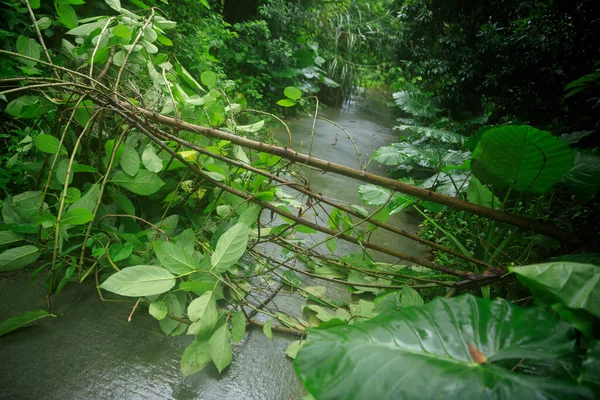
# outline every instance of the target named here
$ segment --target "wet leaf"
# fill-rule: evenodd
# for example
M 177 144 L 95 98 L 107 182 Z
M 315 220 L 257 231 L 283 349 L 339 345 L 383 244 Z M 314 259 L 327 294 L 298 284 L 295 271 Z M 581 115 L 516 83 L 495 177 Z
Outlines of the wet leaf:
M 232 328 L 231 333 L 234 344 L 240 343 L 243 339 L 245 335 L 246 329 L 246 319 L 242 311 L 238 311 L 233 313 L 232 320 Z
M 501 360 L 538 359 L 552 360 L 570 353 L 573 349 L 572 328 L 566 323 L 554 318 L 539 308 L 522 309 L 504 300 L 490 301 L 468 295 L 451 299 L 437 299 L 420 307 L 412 307 L 398 311 L 387 311 L 367 321 L 310 332 L 305 345 L 299 350 L 294 367 L 303 384 L 314 397 L 320 399 L 414 399 L 443 397 L 453 399 L 478 399 L 484 391 L 489 398 L 511 398 L 518 399 L 541 398 L 592 398 L 591 392 L 574 381 L 528 375 L 514 372 L 496 363 Z M 469 343 L 488 358 L 485 365 L 475 364 L 469 350 Z
M 250 230 L 246 224 L 238 223 L 226 231 L 219 239 L 214 252 L 211 258 L 211 263 L 215 272 L 222 273 L 226 271 L 240 259 L 245 252 L 248 241 Z
M 225 323 L 210 337 L 209 341 L 211 358 L 213 361 L 219 372 L 221 372 L 231 363 L 232 357 L 232 351 L 230 342 L 231 340 L 231 335 Z
M 56 317 L 56 315 L 49 313 L 44 310 L 37 310 L 35 311 L 29 311 L 9 318 L 0 323 L 0 337 L 5 335 L 15 330 L 23 327 L 33 322 L 42 318 L 49 317 Z
M 24 268 L 33 263 L 38 259 L 41 254 L 38 248 L 32 245 L 26 245 L 6 250 L 0 254 L 0 272 L 4 272 L 18 270 Z
M 140 265 L 126 268 L 125 268 L 109 277 L 106 281 L 101 284 L 100 288 L 119 295 L 133 297 L 138 297 L 156 295 L 169 291 L 175 285 L 176 281 L 175 277 L 165 269 L 159 267 L 147 265 Z

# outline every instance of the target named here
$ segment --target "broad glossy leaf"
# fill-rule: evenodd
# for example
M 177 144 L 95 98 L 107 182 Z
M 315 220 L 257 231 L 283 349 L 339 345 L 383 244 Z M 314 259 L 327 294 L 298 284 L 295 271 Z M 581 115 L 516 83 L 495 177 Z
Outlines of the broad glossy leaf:
M 419 306 L 423 305 L 424 303 L 423 299 L 417 291 L 410 287 L 405 285 L 402 291 L 402 298 L 401 296 L 402 307 Z
M 160 321 L 161 320 L 165 318 L 168 312 L 168 311 L 167 307 L 164 301 L 153 301 L 149 306 L 149 313 L 156 319 Z
M 473 153 L 472 162 L 474 175 L 483 183 L 492 184 L 498 188 L 503 188 L 513 185 L 516 190 L 530 192 L 536 194 L 543 194 L 571 170 L 574 158 L 573 152 L 566 143 L 555 137 L 549 132 L 541 131 L 529 126 L 504 126 L 490 129 L 485 132 Z
M 70 206 L 68 210 L 78 209 L 82 208 L 87 210 L 91 212 L 95 209 L 96 204 L 100 196 L 101 186 L 98 184 L 93 184 L 83 195 Z
M 52 316 L 53 317 L 57 316 L 44 310 L 37 310 L 35 311 L 29 311 L 9 318 L 0 323 L 0 337 L 5 335 L 10 332 L 23 327 L 39 319 Z
M 40 50 L 41 46 L 33 39 L 28 38 L 22 35 L 20 35 L 17 40 L 16 46 L 17 48 L 17 52 L 20 54 L 31 58 L 38 59 L 40 58 Z M 29 65 L 34 65 L 36 62 L 29 60 L 23 60 L 23 62 Z
M 399 108 L 411 115 L 420 117 L 429 118 L 435 117 L 437 113 L 441 111 L 435 98 L 421 93 L 409 91 L 401 91 L 393 94 L 394 99 Z
M 477 179 L 472 177 L 469 183 L 467 191 L 467 198 L 469 202 L 486 207 L 491 208 L 498 208 L 500 205 L 500 201 L 493 194 L 488 187 L 484 185 Z
M 467 295 L 451 299 L 437 299 L 423 306 L 404 309 L 400 311 L 387 311 L 365 322 L 322 330 L 311 330 L 305 345 L 300 349 L 294 364 L 295 370 L 309 392 L 317 399 L 416 399 L 429 398 L 462 399 L 499 398 L 507 399 L 558 398 L 592 398 L 591 391 L 573 382 L 515 373 L 496 364 L 500 360 L 514 361 L 514 366 L 521 358 L 534 359 L 552 359 L 571 353 L 574 343 L 570 336 L 572 331 L 567 323 L 555 319 L 539 308 L 522 309 L 502 300 L 493 302 Z M 470 343 L 488 359 L 486 364 L 476 364 L 468 350 Z
M 18 270 L 24 268 L 37 260 L 41 254 L 38 248 L 32 245 L 26 245 L 17 247 L 6 250 L 0 254 L 0 272 L 4 272 Z
M 213 291 L 208 291 L 192 301 L 189 305 L 187 312 L 189 318 L 192 322 L 196 322 L 200 321 L 207 325 L 214 326 L 218 318 L 215 297 Z
M 295 100 L 299 100 L 302 96 L 302 92 L 298 89 L 297 88 L 292 86 L 289 86 L 284 89 L 284 95 L 290 99 Z
M 232 351 L 230 342 L 231 340 L 231 334 L 226 324 L 223 324 L 211 337 L 209 340 L 211 358 L 213 361 L 219 372 L 221 372 L 231 363 L 232 357 Z
M 135 207 L 129 198 L 125 194 L 120 191 L 115 191 L 114 195 L 113 195 L 112 199 L 116 205 L 119 209 L 127 214 L 131 215 L 135 215 Z
M 159 267 L 147 265 L 140 265 L 126 268 L 125 268 L 109 277 L 106 281 L 101 284 L 100 288 L 119 295 L 133 297 L 138 297 L 156 295 L 169 291 L 175 285 L 176 281 L 175 277 L 165 269 Z
M 423 137 L 427 137 L 437 142 L 446 143 L 462 144 L 466 142 L 467 138 L 466 137 L 456 133 L 442 129 L 438 129 L 429 127 L 408 125 L 400 125 L 394 127 L 394 129 L 404 131 L 409 131 L 415 135 L 418 135 Z
M 121 12 L 121 7 L 120 0 L 105 0 L 105 3 L 108 5 L 114 10 L 118 12 Z
M 83 208 L 71 208 L 62 216 L 61 221 L 63 224 L 72 225 L 78 225 L 85 224 L 91 221 L 94 217 L 92 213 L 88 210 Z
M 592 199 L 600 189 L 600 152 L 597 148 L 592 150 L 583 150 L 575 149 L 574 166 L 561 180 L 574 194 L 584 202 Z
M 133 147 L 126 144 L 122 144 L 123 152 L 120 159 L 120 165 L 124 172 L 133 177 L 136 175 L 140 169 L 140 158 L 137 152 Z
M 157 173 L 161 171 L 163 167 L 162 161 L 156 154 L 152 145 L 147 145 L 142 155 L 142 161 L 145 168 L 152 172 Z
M 596 393 L 600 392 L 600 381 L 597 379 L 600 375 L 600 340 L 593 340 L 588 347 L 587 354 L 582 366 L 583 368 L 581 377 L 582 381 L 596 386 Z
M 226 231 L 219 239 L 214 252 L 211 257 L 211 263 L 214 270 L 219 273 L 222 273 L 226 271 L 240 259 L 245 252 L 247 247 L 250 230 L 248 226 L 243 223 L 237 223 Z
M 75 11 L 72 6 L 65 2 L 57 1 L 53 4 L 55 4 L 57 14 L 60 22 L 68 28 L 72 29 L 77 27 L 77 16 Z
M 246 319 L 242 311 L 238 311 L 233 313 L 232 320 L 232 328 L 231 333 L 234 344 L 240 343 L 243 339 L 245 335 L 246 329 Z
M 211 346 L 208 341 L 202 341 L 194 340 L 184 351 L 180 364 L 181 371 L 184 377 L 192 375 L 202 370 L 211 360 Z
M 173 273 L 179 275 L 195 271 L 199 266 L 192 253 L 187 252 L 175 244 L 170 242 L 160 241 L 153 241 L 153 248 L 156 255 L 163 266 Z
M 361 198 L 366 204 L 373 205 L 381 205 L 390 199 L 390 190 L 378 186 L 372 185 L 360 185 L 358 189 Z
M 213 88 L 216 84 L 217 76 L 214 72 L 210 71 L 205 71 L 201 73 L 201 81 L 209 90 Z
M 54 154 L 59 151 L 59 147 L 60 141 L 55 137 L 51 135 L 44 134 L 40 134 L 34 138 L 34 143 L 36 148 L 41 151 L 45 153 Z M 64 147 L 60 150 L 62 155 L 66 155 L 68 153 Z
M 579 310 L 585 310 L 600 319 L 600 266 L 571 262 L 554 262 L 517 267 L 509 267 L 509 270 L 517 275 L 521 283 L 531 289 L 533 293 L 552 298 L 559 301 L 568 308 Z
M 158 175 L 145 169 L 140 169 L 136 175 L 132 177 L 123 172 L 119 172 L 112 177 L 111 182 L 124 188 L 136 194 L 147 196 L 155 193 L 165 184 Z
M 291 107 L 296 105 L 296 102 L 293 100 L 287 99 L 278 100 L 276 104 L 281 106 L 284 107 Z
M 10 245 L 14 243 L 16 243 L 23 240 L 24 238 L 23 236 L 19 234 L 9 230 L 2 230 L 4 231 L 0 231 L 0 247 Z
M 77 27 L 69 30 L 65 33 L 69 35 L 80 36 L 87 36 L 97 29 L 102 29 L 106 24 L 108 18 L 102 18 L 102 19 L 92 22 L 80 25 Z

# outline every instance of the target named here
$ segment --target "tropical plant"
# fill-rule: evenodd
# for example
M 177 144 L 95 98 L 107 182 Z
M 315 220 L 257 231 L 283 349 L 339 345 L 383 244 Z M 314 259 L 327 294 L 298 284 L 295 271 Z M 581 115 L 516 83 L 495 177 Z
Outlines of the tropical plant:
M 547 398 L 551 399 L 596 398 L 600 389 L 597 382 L 598 340 L 583 344 L 574 340 L 572 326 L 540 307 L 521 308 L 504 300 L 491 301 L 467 295 L 451 299 L 439 298 L 424 305 L 401 306 L 396 310 L 386 311 L 369 320 L 350 325 L 312 330 L 295 357 L 294 367 L 309 392 L 318 399 L 421 398 L 425 396 L 456 398 Z M 597 266 L 573 263 L 557 263 L 526 266 L 511 269 L 542 300 L 550 298 L 550 304 L 557 304 L 569 315 L 583 310 L 589 316 L 587 321 L 598 322 L 597 306 L 600 302 Z

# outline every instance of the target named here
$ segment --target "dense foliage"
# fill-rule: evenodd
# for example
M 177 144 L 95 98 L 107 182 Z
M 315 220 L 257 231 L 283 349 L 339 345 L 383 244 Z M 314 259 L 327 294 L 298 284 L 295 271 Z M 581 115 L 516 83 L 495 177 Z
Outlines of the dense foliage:
M 520 397 L 593 398 L 598 395 L 600 294 L 599 261 L 597 253 L 574 254 L 597 245 L 597 230 L 583 231 L 583 219 L 598 209 L 600 155 L 595 147 L 598 68 L 589 54 L 597 38 L 592 2 L 489 2 L 483 7 L 426 0 L 395 1 L 142 1 L 18 0 L 3 2 L 6 18 L 0 24 L 0 84 L 2 152 L 0 250 L 0 274 L 26 270 L 45 284 L 49 309 L 26 312 L 0 323 L 0 337 L 41 318 L 56 317 L 52 299 L 73 284 L 93 283 L 101 300 L 131 298 L 133 312 L 147 310 L 167 336 L 192 335 L 179 363 L 183 376 L 193 375 L 211 363 L 220 372 L 226 370 L 249 325 L 260 326 L 269 338 L 275 330 L 301 336 L 286 351 L 306 389 L 316 398 Z M 402 114 L 396 129 L 409 136 L 375 151 L 370 160 L 390 167 L 391 180 L 293 151 L 290 142 L 279 148 L 265 127 L 268 121 L 282 122 L 276 113 L 311 110 L 313 124 L 319 116 L 319 93 L 333 103 L 351 95 L 360 84 L 394 88 L 393 103 Z M 343 204 L 313 191 L 295 163 L 362 180 L 359 192 L 366 206 Z M 371 233 L 379 228 L 432 248 L 434 259 L 423 259 L 371 241 Z M 389 216 L 410 206 L 423 216 L 425 228 L 419 236 L 386 223 Z M 283 287 L 307 298 L 300 317 L 271 307 L 269 302 Z M 354 296 L 350 304 L 328 299 L 324 286 L 307 286 L 302 276 L 345 284 Z M 337 243 L 343 240 L 359 245 L 355 253 L 337 255 Z M 378 263 L 375 250 L 404 262 Z M 531 123 L 487 125 L 510 118 Z

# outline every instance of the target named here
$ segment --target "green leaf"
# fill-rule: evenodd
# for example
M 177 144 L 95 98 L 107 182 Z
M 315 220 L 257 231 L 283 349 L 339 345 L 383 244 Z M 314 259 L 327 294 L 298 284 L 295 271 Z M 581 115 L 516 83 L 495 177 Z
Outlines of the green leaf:
M 197 270 L 199 266 L 192 253 L 186 252 L 174 243 L 162 241 L 153 241 L 153 248 L 160 262 L 166 269 L 175 274 L 179 275 L 188 273 Z
M 95 183 L 76 201 L 70 206 L 68 210 L 83 208 L 91 212 L 93 212 L 97 202 L 100 197 L 100 192 L 101 188 L 100 184 Z
M 97 21 L 83 24 L 66 32 L 66 34 L 70 35 L 79 36 L 88 36 L 94 31 L 98 29 L 102 29 L 106 24 L 108 18 L 102 18 Z
M 557 182 L 572 169 L 574 157 L 573 152 L 566 143 L 555 137 L 551 133 L 538 130 L 529 126 L 504 126 L 491 129 L 485 132 L 473 153 L 472 159 L 473 173 L 482 183 L 491 184 L 498 188 L 502 188 L 514 185 L 514 189 L 535 194 L 544 194 Z
M 232 328 L 231 333 L 234 344 L 239 344 L 243 339 L 245 335 L 246 329 L 246 319 L 243 312 L 238 311 L 233 313 L 232 320 Z
M 295 100 L 299 100 L 302 96 L 302 92 L 298 89 L 297 88 L 292 86 L 289 86 L 284 89 L 284 95 L 290 99 Z
M 211 257 L 211 263 L 215 272 L 222 273 L 226 271 L 240 259 L 245 252 L 247 247 L 250 230 L 248 226 L 243 223 L 237 223 L 222 234 L 218 241 L 214 252 Z
M 135 215 L 135 207 L 129 198 L 123 193 L 117 190 L 112 197 L 113 201 L 118 208 L 124 212 L 129 215 Z
M 67 180 L 67 172 L 69 169 L 69 160 L 67 159 L 63 159 L 58 162 L 58 163 L 56 167 L 56 177 L 59 183 L 63 184 L 68 181 Z M 71 168 L 71 170 L 69 174 L 68 184 L 71 184 L 73 179 L 74 173 Z
M 211 358 L 220 373 L 231 363 L 232 357 L 232 351 L 230 342 L 231 340 L 231 335 L 225 323 L 209 338 Z
M 194 340 L 184 351 L 180 364 L 181 371 L 184 377 L 192 375 L 202 370 L 211 360 L 211 346 L 208 341 L 202 341 Z
M 163 167 L 162 161 L 156 154 L 152 145 L 147 145 L 142 155 L 142 161 L 146 169 L 155 173 L 157 173 L 161 171 Z
M 75 11 L 72 6 L 67 3 L 55 0 L 54 4 L 55 4 L 56 11 L 60 22 L 68 28 L 72 29 L 78 26 L 78 20 Z
M 588 345 L 588 350 L 584 361 L 582 367 L 582 372 L 581 377 L 582 381 L 592 385 L 595 385 L 598 392 L 600 384 L 598 378 L 600 375 L 600 340 L 595 340 Z
M 121 5 L 120 0 L 105 0 L 106 4 L 114 10 L 120 13 L 121 11 Z
M 6 250 L 0 254 L 0 272 L 12 271 L 22 269 L 36 261 L 41 254 L 38 248 L 32 245 L 26 245 Z
M 286 356 L 290 357 L 291 359 L 295 359 L 300 348 L 304 345 L 305 341 L 301 340 L 297 340 L 290 343 L 290 344 L 285 351 Z
M 23 240 L 24 238 L 23 236 L 19 234 L 9 230 L 3 230 L 5 231 L 0 231 L 0 247 L 10 245 L 14 243 L 16 243 Z
M 436 99 L 421 93 L 405 91 L 401 91 L 393 94 L 394 100 L 400 109 L 414 116 L 426 118 L 434 118 L 441 110 Z
M 82 208 L 72 208 L 63 215 L 61 221 L 63 224 L 74 225 L 78 225 L 85 224 L 91 221 L 95 217 L 89 210 Z
M 272 320 L 268 320 L 263 326 L 263 332 L 267 338 L 273 339 L 272 326 Z
M 236 126 L 236 130 L 239 132 L 253 133 L 257 132 L 264 127 L 265 121 L 261 120 L 257 122 L 249 125 L 240 125 Z
M 124 172 L 133 177 L 137 174 L 140 169 L 140 158 L 137 151 L 132 147 L 126 144 L 122 144 L 123 152 L 120 159 L 120 165 Z M 152 172 L 158 172 L 157 170 Z
M 175 276 L 163 268 L 147 265 L 136 266 L 125 268 L 109 277 L 106 281 L 101 284 L 100 288 L 119 295 L 131 297 L 137 297 L 157 295 L 168 291 L 175 285 L 176 281 Z
M 371 205 L 381 205 L 390 199 L 390 190 L 378 186 L 372 185 L 360 185 L 358 189 L 361 198 L 366 204 Z
M 113 262 L 117 262 L 122 261 L 128 259 L 132 255 L 133 251 L 133 245 L 129 244 L 125 245 L 118 243 L 116 243 L 109 246 L 109 254 Z
M 149 306 L 149 314 L 159 321 L 163 319 L 167 316 L 168 310 L 166 304 L 162 301 L 158 301 L 154 300 Z
M 410 287 L 405 285 L 402 291 L 402 298 L 401 296 L 402 307 L 419 306 L 423 305 L 424 303 L 423 299 L 417 291 Z
M 561 179 L 561 183 L 565 184 L 578 198 L 585 202 L 589 201 L 597 194 L 600 189 L 600 151 L 596 148 L 583 150 L 575 149 L 574 167 Z
M 131 39 L 132 35 L 132 31 L 127 25 L 123 25 L 122 24 L 115 26 L 112 30 L 112 34 L 115 36 L 121 37 L 128 40 Z
M 425 305 L 396 311 L 387 311 L 365 322 L 311 331 L 305 344 L 299 351 L 294 363 L 295 370 L 307 390 L 317 399 L 411 399 L 434 398 L 465 399 L 493 398 L 516 399 L 547 398 L 592 398 L 591 392 L 573 381 L 515 373 L 510 370 L 522 357 L 531 360 L 554 359 L 572 352 L 574 341 L 570 338 L 572 330 L 567 323 L 553 318 L 539 308 L 522 309 L 503 300 L 493 302 L 467 295 L 451 299 L 439 298 Z M 469 343 L 487 358 L 487 364 L 475 363 L 469 349 Z M 502 360 L 511 361 L 507 363 L 497 363 Z
M 215 85 L 217 80 L 217 76 L 214 72 L 210 71 L 203 71 L 201 75 L 201 81 L 209 90 L 213 88 L 214 88 Z
M 49 317 L 56 317 L 56 315 L 49 313 L 44 310 L 37 310 L 35 311 L 31 311 L 25 312 L 15 316 L 9 318 L 0 323 L 0 337 L 5 335 L 15 330 L 23 327 L 33 322 L 42 318 Z
M 296 105 L 296 102 L 293 100 L 287 99 L 278 100 L 276 104 L 281 106 L 284 107 L 291 107 Z
M 150 171 L 141 168 L 136 175 L 132 177 L 123 172 L 118 172 L 112 177 L 111 182 L 124 188 L 136 194 L 147 196 L 155 193 L 165 184 L 158 175 Z
M 34 40 L 26 37 L 22 35 L 20 35 L 17 40 L 16 47 L 18 53 L 25 56 L 36 59 L 40 59 L 40 50 L 41 46 Z M 35 62 L 30 60 L 22 60 L 25 64 L 34 66 Z
M 194 231 L 192 228 L 188 228 L 181 233 L 176 239 L 176 245 L 185 252 L 193 253 L 196 244 Z
M 188 334 L 204 334 L 210 331 L 214 327 L 218 320 L 218 313 L 216 303 L 216 299 L 213 291 L 208 291 L 192 301 L 188 307 L 187 313 L 190 320 L 195 323 L 189 326 Z
M 538 294 L 545 298 L 549 297 L 558 301 L 568 308 L 576 310 L 584 310 L 600 319 L 600 267 L 595 265 L 570 262 L 553 262 L 517 267 L 509 267 L 509 271 L 516 274 L 520 282 L 531 290 L 534 295 Z
M 496 196 L 494 196 L 487 186 L 483 185 L 478 179 L 472 177 L 469 183 L 467 194 L 467 198 L 469 202 L 486 207 L 491 208 L 497 208 L 500 206 L 500 202 Z
M 59 148 L 60 141 L 55 137 L 50 135 L 44 134 L 40 134 L 34 138 L 34 143 L 36 148 L 40 151 L 45 153 L 54 154 L 58 152 Z M 67 155 L 67 152 L 63 145 L 60 151 L 61 155 Z
M 32 9 L 38 9 L 41 5 L 41 0 L 30 0 L 29 2 Z

